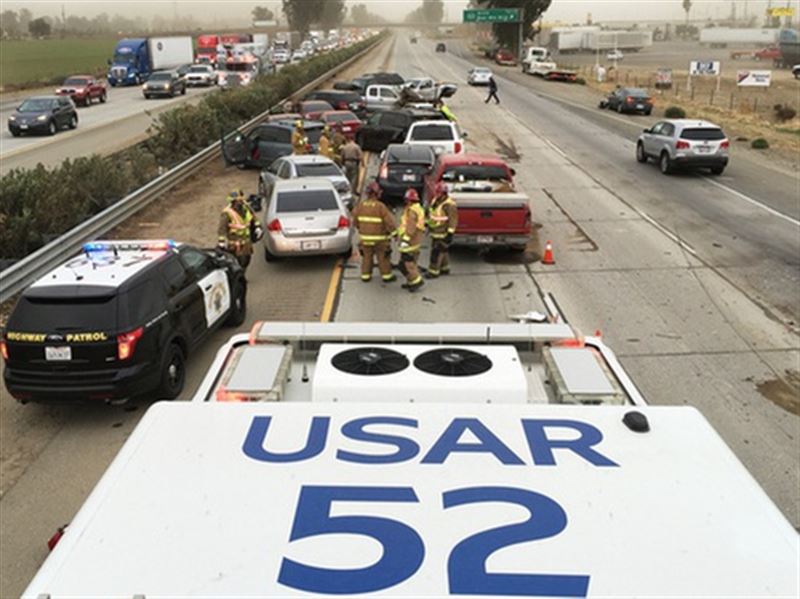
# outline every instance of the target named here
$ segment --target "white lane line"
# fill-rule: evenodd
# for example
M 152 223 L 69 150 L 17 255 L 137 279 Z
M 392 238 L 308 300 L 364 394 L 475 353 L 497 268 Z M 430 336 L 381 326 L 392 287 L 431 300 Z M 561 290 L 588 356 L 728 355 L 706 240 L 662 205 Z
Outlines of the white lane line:
M 766 205 L 761 202 L 750 197 L 709 177 L 703 176 L 702 178 L 707 182 L 763 210 L 796 226 L 800 227 L 800 221 L 797 220 L 785 214 Z
M 635 207 L 631 207 L 643 218 L 686 251 L 695 257 L 698 257 L 698 254 L 694 248 L 668 229 L 644 212 Z

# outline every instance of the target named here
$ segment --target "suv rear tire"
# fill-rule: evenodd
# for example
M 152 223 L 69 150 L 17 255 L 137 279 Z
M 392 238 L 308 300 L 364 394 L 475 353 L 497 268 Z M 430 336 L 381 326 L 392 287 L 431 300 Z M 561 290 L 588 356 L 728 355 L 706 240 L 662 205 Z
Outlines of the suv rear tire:
M 665 150 L 660 156 L 659 162 L 659 166 L 662 173 L 666 175 L 673 173 L 673 165 L 668 153 Z
M 184 387 L 186 371 L 185 366 L 185 359 L 183 351 L 177 343 L 173 342 L 170 345 L 162 361 L 161 374 L 161 380 L 158 392 L 159 398 L 171 400 L 174 399 L 180 394 Z

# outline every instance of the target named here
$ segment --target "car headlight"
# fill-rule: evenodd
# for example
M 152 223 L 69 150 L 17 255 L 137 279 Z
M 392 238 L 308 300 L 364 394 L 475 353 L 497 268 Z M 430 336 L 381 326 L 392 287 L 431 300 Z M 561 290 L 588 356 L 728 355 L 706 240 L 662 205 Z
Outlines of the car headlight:
M 9 121 L 16 121 L 16 116 L 14 115 L 10 115 L 9 117 Z
M 46 115 L 41 115 L 36 118 L 37 121 L 46 121 L 48 118 L 48 116 Z
M 169 89 L 169 84 L 164 84 L 163 87 L 165 89 Z

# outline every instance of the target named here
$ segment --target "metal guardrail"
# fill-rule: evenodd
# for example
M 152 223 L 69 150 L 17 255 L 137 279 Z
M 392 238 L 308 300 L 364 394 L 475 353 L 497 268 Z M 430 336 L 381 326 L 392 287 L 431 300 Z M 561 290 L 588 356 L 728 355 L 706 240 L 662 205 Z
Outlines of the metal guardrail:
M 99 213 L 24 258 L 0 273 L 0 303 L 5 302 L 47 273 L 54 263 L 79 252 L 85 243 L 94 239 L 120 224 L 160 197 L 167 191 L 193 174 L 221 153 L 221 142 L 218 141 L 197 153 Z M 267 118 L 272 111 L 294 97 L 312 90 L 365 56 L 386 38 L 381 37 L 361 51 L 294 92 L 288 97 L 238 128 L 242 131 L 248 132 Z

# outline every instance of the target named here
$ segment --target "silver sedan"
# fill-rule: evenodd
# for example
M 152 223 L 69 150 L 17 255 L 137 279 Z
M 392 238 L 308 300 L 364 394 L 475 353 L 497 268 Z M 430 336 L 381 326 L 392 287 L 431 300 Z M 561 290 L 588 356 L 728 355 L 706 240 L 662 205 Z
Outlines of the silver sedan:
M 320 255 L 337 255 L 349 256 L 352 250 L 353 234 L 350 215 L 333 184 L 325 178 L 301 178 L 289 180 L 279 180 L 274 185 L 265 212 L 266 231 L 263 241 L 266 261 L 271 261 L 282 257 Z
M 292 154 L 278 158 L 259 174 L 259 195 L 265 198 L 269 197 L 276 182 L 282 180 L 312 177 L 323 177 L 332 182 L 344 204 L 351 210 L 353 206 L 353 197 L 351 188 L 347 178 L 338 165 L 327 157 L 315 154 L 301 155 Z

